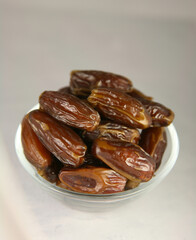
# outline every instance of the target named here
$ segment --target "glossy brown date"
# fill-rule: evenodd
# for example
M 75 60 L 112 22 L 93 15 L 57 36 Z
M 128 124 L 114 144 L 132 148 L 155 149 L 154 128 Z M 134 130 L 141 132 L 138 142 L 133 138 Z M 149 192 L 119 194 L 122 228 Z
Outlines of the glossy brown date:
M 70 128 L 62 124 L 52 117 L 46 113 L 39 110 L 35 110 L 29 113 L 29 122 L 34 131 L 44 146 L 60 160 L 61 162 L 70 166 L 76 167 L 80 166 L 83 162 L 85 153 L 87 148 L 80 137 Z
M 88 98 L 88 100 L 91 104 L 95 106 L 97 110 L 98 111 L 104 116 L 107 118 L 112 120 L 117 123 L 120 123 L 129 127 L 141 128 L 142 129 L 149 127 L 151 123 L 151 118 L 150 116 L 143 105 L 136 99 L 124 93 L 114 89 L 104 88 L 99 88 L 101 89 L 96 89 L 92 90 L 91 94 Z
M 151 127 L 155 127 L 168 126 L 174 119 L 174 114 L 172 110 L 161 104 L 157 102 L 152 101 L 152 100 L 144 95 L 142 97 L 142 93 L 140 94 L 135 91 L 132 92 L 128 94 L 140 101 L 145 107 L 147 111 L 150 115 L 152 119 Z
M 139 142 L 140 134 L 138 130 L 136 129 L 132 129 L 120 124 L 111 122 L 101 123 L 93 132 L 84 131 L 82 135 L 85 140 L 89 141 L 93 141 L 97 138 L 100 137 L 104 139 L 111 140 L 117 140 L 134 143 L 136 144 Z
M 100 117 L 97 111 L 96 111 L 89 105 L 84 101 L 70 94 L 57 92 L 55 91 L 46 91 L 41 94 L 41 95 L 39 99 L 40 107 L 46 112 L 58 120 L 70 126 L 77 128 L 84 129 L 89 131 L 93 131 L 96 128 L 100 121 Z
M 117 172 L 130 180 L 135 181 L 138 179 L 142 181 L 149 181 L 152 177 L 154 173 L 155 167 L 155 163 L 154 159 L 141 148 L 137 145 L 131 143 L 111 141 L 105 140 L 99 138 L 94 141 L 92 148 L 92 152 L 95 156 L 103 161 L 110 167 Z
M 132 83 L 128 78 L 124 77 L 123 76 L 108 72 L 91 70 L 85 70 L 81 71 L 77 70 L 79 71 L 71 71 L 70 87 L 73 94 L 81 96 L 87 96 L 89 95 L 91 90 L 95 88 L 105 87 L 110 88 L 115 88 L 127 92 L 131 91 L 132 87 Z
M 168 125 L 172 123 L 174 119 L 174 115 L 173 111 L 169 109 L 163 105 L 159 103 L 151 101 L 152 102 L 144 103 L 143 103 L 146 108 L 146 109 L 150 115 L 152 119 L 152 123 L 151 126 L 156 127 L 168 126 Z
M 29 115 L 26 115 L 23 119 L 21 125 L 21 139 L 23 147 L 23 150 L 24 154 L 29 162 L 37 168 L 42 169 L 44 169 L 51 165 L 52 161 L 52 155 L 44 146 L 40 141 L 36 134 L 34 132 L 28 121 Z
M 59 175 L 59 178 L 62 183 L 74 191 L 78 192 L 94 194 L 102 194 L 120 192 L 124 190 L 127 179 L 111 169 L 104 168 L 98 167 L 90 167 L 88 168 L 82 168 L 70 170 L 62 170 Z
M 156 127 L 152 128 L 149 128 L 142 131 L 141 135 L 140 146 L 149 154 L 155 159 L 156 165 L 156 170 L 160 166 L 163 154 L 164 154 L 167 144 L 166 132 L 165 131 L 164 127 Z

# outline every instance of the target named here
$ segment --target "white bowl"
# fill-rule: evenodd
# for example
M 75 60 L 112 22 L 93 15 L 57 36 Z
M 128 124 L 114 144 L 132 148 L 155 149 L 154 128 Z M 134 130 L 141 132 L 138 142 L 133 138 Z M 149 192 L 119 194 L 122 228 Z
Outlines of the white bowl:
M 167 175 L 172 169 L 177 159 L 179 151 L 179 142 L 176 130 L 173 124 L 171 124 L 166 128 L 167 138 L 167 147 L 163 157 L 162 162 L 159 168 L 156 172 L 154 177 L 150 181 L 142 183 L 136 188 L 131 190 L 127 190 L 123 192 L 111 194 L 99 194 L 95 195 L 75 192 L 64 189 L 57 186 L 47 181 L 38 174 L 36 168 L 32 165 L 29 162 L 24 155 L 21 140 L 21 123 L 18 127 L 15 138 L 15 147 L 18 158 L 20 162 L 26 171 L 46 190 L 55 197 L 72 206 L 73 207 L 85 210 L 96 211 L 110 209 L 114 207 L 119 206 L 126 201 L 129 201 L 134 199 L 149 191 L 159 184 Z M 37 103 L 30 111 L 39 107 Z

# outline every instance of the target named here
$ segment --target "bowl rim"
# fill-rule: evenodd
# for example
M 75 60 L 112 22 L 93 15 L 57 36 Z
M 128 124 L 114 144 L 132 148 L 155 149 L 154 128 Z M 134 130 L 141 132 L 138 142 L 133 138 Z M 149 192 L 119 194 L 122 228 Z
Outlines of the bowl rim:
M 159 176 L 159 182 L 155 176 L 149 181 L 141 184 L 136 188 L 128 190 L 121 192 L 109 194 L 90 194 L 71 191 L 57 186 L 54 182 L 54 185 L 43 178 L 38 174 L 36 169 L 26 158 L 24 154 L 21 139 L 21 122 L 17 129 L 15 137 L 15 148 L 17 156 L 21 164 L 24 168 L 35 180 L 41 184 L 41 186 L 45 188 L 54 193 L 55 192 L 69 198 L 73 199 L 80 198 L 81 201 L 89 202 L 96 201 L 100 201 L 104 200 L 104 202 L 111 202 L 118 201 L 121 199 L 125 199 L 135 197 L 140 194 L 149 190 L 159 183 L 163 178 L 167 176 L 174 166 L 178 157 L 179 151 L 179 141 L 178 137 L 177 132 L 173 123 L 166 127 L 167 134 L 167 138 L 170 137 L 171 141 L 171 151 L 167 160 L 161 170 L 157 169 L 159 170 L 154 174 Z M 39 104 L 37 104 L 32 108 L 28 112 L 39 108 Z

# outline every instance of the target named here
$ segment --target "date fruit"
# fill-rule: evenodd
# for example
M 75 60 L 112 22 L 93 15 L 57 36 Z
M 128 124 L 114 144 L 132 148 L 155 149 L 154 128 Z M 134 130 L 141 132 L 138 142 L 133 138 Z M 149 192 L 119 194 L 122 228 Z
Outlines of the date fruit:
M 48 181 L 52 183 L 57 183 L 58 179 L 58 175 L 60 171 L 63 167 L 63 164 L 59 161 L 57 159 L 53 158 L 53 161 L 51 165 L 46 168 L 42 169 L 38 169 L 38 174 Z
M 57 91 L 63 94 L 72 94 L 69 86 L 67 86 L 62 88 L 61 88 Z
M 128 180 L 125 187 L 125 190 L 133 189 L 139 186 L 141 182 L 142 181 L 134 181 Z
M 36 134 L 34 132 L 28 121 L 29 115 L 27 114 L 23 119 L 21 125 L 21 139 L 23 147 L 24 154 L 27 159 L 31 164 L 37 168 L 42 169 L 44 169 L 51 165 L 52 161 L 52 155 L 44 146 L 40 141 Z
M 84 156 L 87 148 L 80 137 L 70 128 L 62 124 L 52 117 L 46 113 L 39 110 L 35 110 L 29 113 L 29 122 L 34 131 L 44 146 L 52 153 L 63 163 L 73 167 L 77 167 L 81 165 L 84 160 Z
M 139 98 L 144 99 L 151 101 L 154 99 L 152 97 L 148 96 L 139 90 L 135 88 L 134 87 L 130 93 L 131 96 L 136 98 L 137 99 L 141 99 Z
M 132 82 L 126 77 L 114 73 L 94 70 L 76 70 L 71 72 L 69 85 L 59 89 L 58 91 L 44 91 L 39 98 L 40 109 L 32 111 L 25 116 L 21 124 L 21 139 L 25 155 L 29 162 L 35 166 L 39 175 L 57 186 L 66 190 L 79 192 L 89 194 L 109 194 L 133 189 L 144 184 L 151 179 L 161 163 L 167 144 L 166 132 L 164 127 L 169 125 L 174 120 L 174 113 L 170 109 L 159 103 L 154 101 L 152 97 L 148 96 L 132 86 Z
M 149 154 L 155 159 L 156 165 L 156 170 L 160 166 L 163 154 L 164 154 L 167 144 L 167 142 L 166 133 L 164 127 L 152 127 L 154 128 L 149 128 L 142 131 L 141 136 L 140 144 L 139 145 Z
M 105 87 L 110 88 L 116 88 L 123 91 L 128 92 L 130 92 L 132 88 L 132 83 L 128 78 L 124 77 L 123 76 L 108 72 L 91 70 L 85 70 L 81 71 L 77 70 L 79 71 L 72 71 L 71 73 L 70 86 L 71 90 L 74 95 L 84 96 L 88 96 L 89 95 L 91 90 L 95 88 Z
M 73 190 L 73 191 L 85 193 L 96 194 L 102 194 L 120 192 L 124 190 L 127 179 L 111 169 L 104 168 L 98 167 L 87 167 L 89 168 L 69 169 L 61 170 L 59 177 L 60 181 L 69 188 Z
M 166 107 L 164 105 L 157 102 L 151 100 L 147 97 L 143 95 L 136 92 L 135 90 L 128 94 L 140 101 L 145 107 L 147 111 L 150 115 L 152 119 L 152 122 L 151 127 L 157 127 L 168 126 L 174 119 L 174 115 L 173 111 Z
M 124 142 L 109 141 L 98 138 L 94 142 L 92 149 L 92 153 L 98 158 L 104 162 L 110 167 L 117 172 L 130 180 L 135 181 L 138 179 L 142 181 L 149 181 L 152 177 L 154 173 L 155 167 L 155 160 L 139 146 L 135 144 Z
M 41 94 L 39 101 L 41 109 L 42 109 L 53 117 L 62 122 L 70 126 L 77 128 L 84 129 L 88 131 L 92 131 L 96 128 L 100 121 L 100 117 L 97 111 L 96 111 L 89 105 L 84 101 L 83 101 L 75 96 L 72 95 L 67 93 L 62 93 L 54 91 L 46 91 Z
M 137 144 L 139 142 L 140 134 L 138 130 L 137 129 L 129 128 L 120 124 L 111 122 L 105 122 L 107 123 L 102 123 L 93 131 L 92 132 L 84 131 L 82 135 L 85 140 L 89 141 L 93 141 L 98 137 L 103 139 L 129 142 Z
M 83 165 L 80 167 L 86 167 L 90 166 L 101 167 L 108 168 L 108 167 L 104 162 L 97 158 L 90 152 L 86 152 L 84 159 Z
M 146 108 L 146 109 L 150 115 L 152 119 L 152 123 L 151 126 L 156 127 L 160 127 L 167 126 L 172 123 L 172 122 L 174 119 L 174 115 L 173 111 L 161 104 L 153 101 L 145 103 L 143 103 Z
M 147 128 L 150 126 L 151 122 L 151 118 L 150 116 L 143 105 L 136 99 L 124 93 L 114 89 L 102 88 L 98 89 L 96 89 L 92 90 L 91 94 L 88 98 L 88 100 L 91 104 L 95 106 L 97 110 L 107 118 L 112 120 L 117 123 L 120 123 L 129 127 L 141 128 L 142 129 Z
M 63 188 L 67 190 L 71 190 L 72 192 L 72 189 L 70 188 L 58 179 L 56 183 L 57 186 L 61 188 Z

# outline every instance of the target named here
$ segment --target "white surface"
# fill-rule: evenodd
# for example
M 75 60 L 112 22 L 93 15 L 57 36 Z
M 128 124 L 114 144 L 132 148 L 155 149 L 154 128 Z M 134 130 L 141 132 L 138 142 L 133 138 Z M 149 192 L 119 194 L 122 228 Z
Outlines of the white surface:
M 196 114 L 195 105 L 196 51 L 195 47 L 196 37 L 196 25 L 194 15 L 195 1 L 165 1 L 165 5 L 158 1 L 150 1 L 150 6 L 138 4 L 134 0 L 132 5 L 126 1 L 115 1 L 114 6 L 109 0 L 95 5 L 86 0 L 84 5 L 69 1 L 60 2 L 55 5 L 43 0 L 40 4 L 36 1 L 9 1 L 2 1 L 1 14 L 2 41 L 1 48 L 1 92 L 0 96 L 1 112 L 1 129 L 5 146 L 1 145 L 1 159 L 3 166 L 1 177 L 1 208 L 4 218 L 2 225 L 4 229 L 4 239 L 27 239 L 39 240 L 46 239 L 101 239 L 105 240 L 146 239 L 174 240 L 195 239 L 196 211 L 196 190 L 195 131 L 195 124 Z M 119 73 L 131 78 L 135 86 L 150 95 L 154 96 L 156 100 L 172 108 L 176 112 L 175 125 L 179 134 L 181 146 L 180 155 L 174 169 L 164 181 L 153 191 L 138 200 L 111 212 L 93 213 L 81 212 L 72 209 L 51 197 L 37 185 L 21 166 L 16 156 L 14 148 L 14 138 L 16 129 L 25 112 L 37 102 L 38 97 L 43 90 L 50 89 L 57 89 L 67 84 L 69 80 L 69 72 L 73 69 L 99 69 Z

